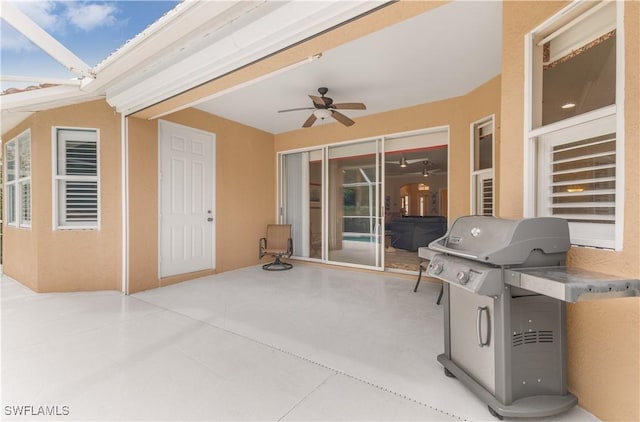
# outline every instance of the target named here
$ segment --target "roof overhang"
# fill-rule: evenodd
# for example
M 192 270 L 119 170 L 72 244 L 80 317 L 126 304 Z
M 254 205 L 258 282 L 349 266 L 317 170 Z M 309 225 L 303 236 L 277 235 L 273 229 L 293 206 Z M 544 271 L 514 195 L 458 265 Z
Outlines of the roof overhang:
M 142 60 L 138 58 L 136 66 L 127 72 L 115 71 L 121 76 L 106 88 L 107 100 L 116 110 L 125 114 L 131 114 L 262 59 L 358 16 L 377 8 L 386 3 L 379 1 L 364 1 L 328 2 L 324 1 L 254 2 L 241 1 L 232 3 L 222 2 L 197 2 L 180 15 L 180 25 L 165 26 L 141 42 L 117 62 L 114 67 L 122 66 L 125 62 L 138 56 L 134 51 L 148 43 L 160 52 Z M 94 81 L 89 81 L 87 88 L 99 82 L 100 76 Z M 183 27 L 190 28 L 189 32 L 181 33 Z M 103 73 L 98 66 L 98 75 Z
M 9 123 L 17 120 L 7 118 L 10 113 L 34 112 L 103 98 L 119 112 L 129 115 L 260 60 L 325 31 L 389 3 L 377 0 L 341 1 L 232 1 L 224 2 L 185 0 L 94 68 L 88 71 L 92 77 L 81 78 L 79 86 L 67 85 L 32 90 L 5 95 L 1 99 L 3 133 L 15 126 Z M 67 61 L 71 59 L 65 48 L 42 48 L 49 54 L 63 54 Z M 44 35 L 27 22 L 25 28 L 50 42 L 52 38 Z
M 60 85 L 19 92 L 1 96 L 1 134 L 3 135 L 21 122 L 35 112 L 96 100 L 104 97 L 80 91 L 77 86 L 71 85 Z

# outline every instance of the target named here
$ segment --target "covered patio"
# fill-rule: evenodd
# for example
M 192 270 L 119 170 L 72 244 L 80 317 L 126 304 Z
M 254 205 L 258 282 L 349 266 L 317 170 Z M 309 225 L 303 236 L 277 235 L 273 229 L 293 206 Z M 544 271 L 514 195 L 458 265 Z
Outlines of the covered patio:
M 388 275 L 336 269 L 310 264 L 298 264 L 290 271 L 274 274 L 254 266 L 127 296 L 112 291 L 36 294 L 4 275 L 2 280 L 3 378 L 3 402 L 16 405 L 38 403 L 69 411 L 60 420 L 294 420 L 486 420 L 491 418 L 484 404 L 456 379 L 446 377 L 435 356 L 443 350 L 442 308 L 435 304 L 440 285 L 423 282 L 417 293 L 413 293 L 413 280 Z M 598 419 L 578 406 L 567 413 L 539 421 L 587 421 Z

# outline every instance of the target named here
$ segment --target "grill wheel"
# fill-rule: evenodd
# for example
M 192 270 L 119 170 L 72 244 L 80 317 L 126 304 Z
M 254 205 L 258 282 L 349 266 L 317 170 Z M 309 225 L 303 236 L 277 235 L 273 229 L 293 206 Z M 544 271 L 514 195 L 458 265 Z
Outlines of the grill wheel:
M 497 413 L 492 407 L 488 406 L 488 410 L 491 415 L 495 417 L 499 420 L 503 420 L 503 416 Z

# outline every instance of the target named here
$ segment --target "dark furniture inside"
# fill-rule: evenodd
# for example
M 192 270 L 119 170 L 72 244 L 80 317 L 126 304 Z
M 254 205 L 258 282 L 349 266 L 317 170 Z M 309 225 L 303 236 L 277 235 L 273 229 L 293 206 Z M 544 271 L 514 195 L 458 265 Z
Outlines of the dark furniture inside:
M 441 216 L 407 216 L 392 220 L 390 224 L 391 238 L 391 246 L 395 248 L 411 251 L 415 251 L 422 246 L 426 246 L 432 241 L 443 236 L 446 232 L 447 228 L 447 222 L 445 217 Z

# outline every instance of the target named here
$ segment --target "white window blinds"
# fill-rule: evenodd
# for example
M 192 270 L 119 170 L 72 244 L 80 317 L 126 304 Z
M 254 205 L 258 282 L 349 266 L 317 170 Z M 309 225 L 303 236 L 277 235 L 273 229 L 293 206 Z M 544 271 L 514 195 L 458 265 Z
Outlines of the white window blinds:
M 571 230 L 572 244 L 585 245 L 613 248 L 615 235 L 616 207 L 616 147 L 615 116 L 609 116 L 595 121 L 541 136 L 540 174 L 542 178 L 539 209 L 540 215 L 561 217 L 568 220 Z
M 77 228 L 92 228 L 97 227 L 99 215 L 98 166 L 98 149 L 97 130 L 84 130 L 58 129 L 57 134 L 57 167 L 56 172 L 57 208 L 58 227 Z
M 481 215 L 489 216 L 493 216 L 493 179 L 490 174 L 483 174 L 479 176 L 481 189 L 480 192 L 480 199 L 481 203 L 480 205 Z

